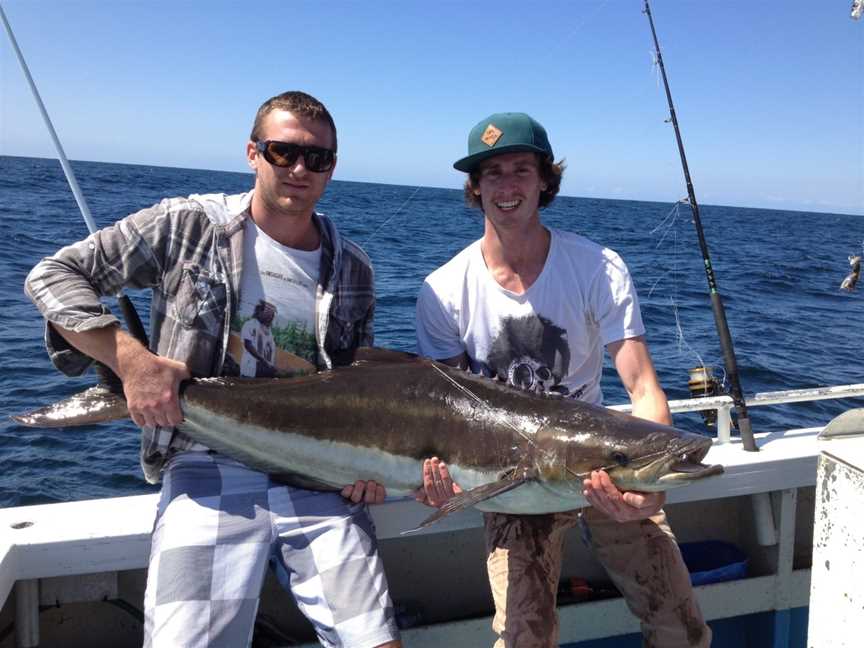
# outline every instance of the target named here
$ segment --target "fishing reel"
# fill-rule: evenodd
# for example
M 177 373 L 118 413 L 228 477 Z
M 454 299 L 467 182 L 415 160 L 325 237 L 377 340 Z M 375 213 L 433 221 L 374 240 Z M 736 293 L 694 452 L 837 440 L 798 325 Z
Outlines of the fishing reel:
M 718 380 L 714 375 L 711 367 L 699 366 L 688 370 L 689 374 L 688 387 L 692 398 L 703 398 L 716 396 L 724 394 L 723 381 Z M 710 429 L 716 429 L 717 410 L 713 409 L 699 411 L 706 426 Z

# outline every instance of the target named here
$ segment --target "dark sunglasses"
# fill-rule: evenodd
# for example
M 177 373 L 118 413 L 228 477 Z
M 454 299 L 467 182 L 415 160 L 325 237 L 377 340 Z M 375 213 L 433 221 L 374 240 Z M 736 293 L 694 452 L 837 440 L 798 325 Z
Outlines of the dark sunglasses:
M 335 152 L 329 149 L 312 146 L 305 146 L 273 140 L 256 141 L 256 148 L 270 164 L 280 167 L 289 167 L 294 165 L 302 153 L 305 169 L 314 172 L 325 172 L 331 170 L 335 161 Z

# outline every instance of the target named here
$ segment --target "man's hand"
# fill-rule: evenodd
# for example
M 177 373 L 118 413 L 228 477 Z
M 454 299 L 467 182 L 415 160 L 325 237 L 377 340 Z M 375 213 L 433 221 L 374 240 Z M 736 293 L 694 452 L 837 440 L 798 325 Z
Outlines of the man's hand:
M 345 486 L 340 493 L 344 498 L 348 499 L 355 503 L 365 502 L 367 504 L 380 504 L 384 502 L 386 495 L 386 491 L 384 486 L 372 480 L 368 481 L 358 480 L 352 485 Z
M 439 508 L 455 495 L 463 492 L 462 488 L 453 482 L 446 464 L 436 457 L 424 460 L 422 474 L 422 486 L 415 491 L 414 496 L 417 501 L 432 507 Z
M 190 378 L 191 374 L 184 363 L 153 354 L 140 345 L 137 349 L 128 349 L 118 355 L 118 373 L 122 379 L 128 409 L 133 420 L 138 426 L 156 426 L 171 427 L 181 424 L 183 417 L 179 402 L 179 386 L 182 381 Z
M 656 514 L 662 507 L 666 499 L 665 493 L 661 492 L 649 493 L 630 491 L 621 492 L 614 485 L 606 472 L 602 470 L 591 471 L 590 477 L 583 481 L 583 494 L 592 506 L 618 522 L 632 521 L 646 519 Z
M 122 380 L 130 416 L 137 425 L 171 427 L 181 423 L 183 418 L 179 403 L 179 386 L 182 381 L 190 378 L 191 374 L 184 363 L 153 354 L 135 338 L 116 325 L 76 332 L 51 324 L 54 329 L 71 345 L 83 353 L 111 368 Z

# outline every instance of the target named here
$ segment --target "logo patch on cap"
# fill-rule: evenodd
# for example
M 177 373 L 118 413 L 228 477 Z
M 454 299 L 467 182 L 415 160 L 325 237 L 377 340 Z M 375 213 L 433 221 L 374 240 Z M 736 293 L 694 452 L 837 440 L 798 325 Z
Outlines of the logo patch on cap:
M 503 134 L 503 132 L 493 124 L 490 123 L 485 130 L 480 139 L 485 144 L 490 147 L 494 146 Z

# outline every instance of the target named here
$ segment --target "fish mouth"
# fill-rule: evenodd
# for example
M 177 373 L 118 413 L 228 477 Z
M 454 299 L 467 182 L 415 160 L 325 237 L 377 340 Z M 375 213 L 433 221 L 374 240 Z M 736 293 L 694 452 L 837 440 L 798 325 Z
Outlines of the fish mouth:
M 705 464 L 700 462 L 696 463 L 683 461 L 676 461 L 670 465 L 667 473 L 657 478 L 657 481 L 661 484 L 669 486 L 674 485 L 678 482 L 685 482 L 692 481 L 722 474 L 724 471 L 723 466 Z
M 668 456 L 655 461 L 653 467 L 650 463 L 648 468 L 654 468 L 656 482 L 665 487 L 673 487 L 681 484 L 721 474 L 725 471 L 721 465 L 710 465 L 702 462 L 712 446 L 710 438 L 698 436 L 697 438 L 682 442 L 675 451 Z
M 722 466 L 703 463 L 703 460 L 712 446 L 711 439 L 693 434 L 694 437 L 683 441 L 657 455 L 643 459 L 640 465 L 610 471 L 610 475 L 614 481 L 628 489 L 644 491 L 656 491 L 665 490 L 709 477 L 723 474 L 724 470 Z M 621 474 L 616 477 L 615 473 L 620 471 Z

